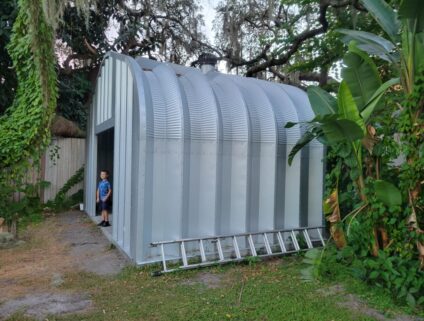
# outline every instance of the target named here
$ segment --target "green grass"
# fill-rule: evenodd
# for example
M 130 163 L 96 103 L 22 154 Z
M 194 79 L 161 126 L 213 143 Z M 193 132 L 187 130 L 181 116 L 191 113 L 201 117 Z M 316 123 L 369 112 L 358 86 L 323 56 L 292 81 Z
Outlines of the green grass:
M 346 299 L 346 293 L 327 291 L 335 283 L 331 282 L 302 282 L 299 271 L 301 267 L 299 258 L 294 257 L 273 260 L 263 263 L 253 263 L 246 265 L 228 265 L 199 270 L 184 271 L 153 278 L 150 274 L 153 268 L 127 268 L 116 278 L 105 278 L 82 273 L 67 275 L 63 290 L 88 293 L 95 304 L 93 309 L 84 314 L 55 317 L 49 317 L 48 321 L 95 320 L 209 320 L 248 320 L 333 321 L 376 320 L 359 312 L 338 304 Z M 405 310 L 393 308 L 393 302 L 387 294 L 375 289 L 371 289 L 360 283 L 343 280 L 346 291 L 352 291 L 368 301 L 373 306 L 385 311 L 389 310 L 389 316 Z M 220 280 L 214 283 L 215 288 L 211 288 L 200 280 L 204 275 Z M 29 320 L 15 315 L 8 321 Z

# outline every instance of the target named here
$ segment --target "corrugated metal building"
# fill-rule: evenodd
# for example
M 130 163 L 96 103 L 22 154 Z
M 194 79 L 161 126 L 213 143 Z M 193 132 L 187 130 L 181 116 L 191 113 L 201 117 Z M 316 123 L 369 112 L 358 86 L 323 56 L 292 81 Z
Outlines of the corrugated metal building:
M 138 265 L 161 260 L 156 250 L 149 247 L 150 242 L 187 238 L 322 225 L 323 146 L 313 141 L 296 156 L 291 167 L 286 163 L 289 152 L 300 136 L 302 128 L 285 129 L 284 125 L 289 121 L 294 122 L 309 120 L 313 115 L 306 93 L 291 86 L 219 73 L 213 70 L 205 73 L 198 69 L 158 62 L 142 58 L 135 59 L 116 53 L 110 53 L 105 56 L 98 79 L 90 116 L 88 133 L 85 190 L 85 207 L 88 215 L 95 216 L 95 192 L 100 168 L 110 169 L 113 188 L 113 205 L 112 238 Z

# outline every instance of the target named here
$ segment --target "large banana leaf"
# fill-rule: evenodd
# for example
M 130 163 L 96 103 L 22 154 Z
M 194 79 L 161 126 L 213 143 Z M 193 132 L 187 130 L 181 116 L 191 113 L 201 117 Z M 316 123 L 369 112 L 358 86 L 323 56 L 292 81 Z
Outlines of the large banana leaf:
M 384 204 L 387 206 L 401 205 L 402 201 L 401 193 L 397 187 L 396 187 L 392 184 L 386 181 L 382 180 L 376 180 L 374 185 L 376 197 Z
M 414 33 L 424 32 L 424 8 L 422 0 L 403 0 L 399 8 L 399 18 L 403 20 L 404 19 L 406 20 L 410 30 Z
M 347 81 L 342 81 L 339 88 L 338 97 L 338 102 L 339 112 L 340 118 L 344 119 L 349 120 L 357 124 L 362 130 L 364 135 L 365 131 L 365 125 L 363 120 L 360 115 L 356 104 L 353 98 L 350 90 L 346 82 Z
M 418 72 L 421 70 L 424 70 L 424 54 L 423 56 L 424 50 L 424 32 L 420 32 L 415 35 L 415 53 L 416 51 L 415 58 L 415 71 Z
M 374 55 L 382 59 L 392 63 L 398 63 L 400 58 L 398 53 L 394 51 L 396 47 L 393 43 L 389 41 L 384 38 L 369 32 L 352 30 L 346 29 L 337 29 L 337 31 L 347 36 L 343 38 L 344 43 L 348 43 L 354 40 L 357 42 L 357 47 L 371 55 Z
M 385 0 L 361 0 L 361 2 L 364 6 L 377 22 L 381 27 L 389 36 L 395 43 L 399 41 L 400 30 L 401 28 L 396 12 L 389 6 Z
M 332 120 L 320 125 L 320 127 L 326 139 L 327 143 L 331 145 L 342 142 L 350 142 L 364 138 L 364 132 L 362 128 L 355 122 L 351 120 L 347 119 L 338 119 L 336 120 Z
M 373 95 L 369 100 L 365 106 L 361 113 L 362 119 L 363 117 L 364 122 L 367 122 L 369 118 L 374 111 L 378 104 L 380 100 L 388 89 L 392 86 L 399 83 L 401 79 L 397 78 L 394 78 L 384 83 L 377 89 Z
M 288 158 L 288 164 L 291 166 L 293 160 L 296 154 L 306 145 L 315 138 L 315 136 L 312 132 L 308 131 L 306 131 L 303 135 L 297 142 L 290 152 Z
M 353 41 L 349 46 L 349 50 L 344 57 L 344 61 L 345 67 L 342 71 L 342 77 L 346 82 L 351 92 L 359 111 L 365 108 L 366 104 L 374 94 L 377 89 L 381 86 L 381 80 L 376 65 L 366 53 L 356 47 L 355 43 Z
M 330 145 L 342 142 L 353 142 L 362 139 L 364 135 L 363 129 L 354 122 L 347 119 L 336 119 L 333 117 L 321 117 L 319 122 L 315 122 L 313 121 L 309 122 L 309 128 L 297 142 L 290 152 L 288 158 L 289 165 L 291 165 L 296 154 L 306 145 L 314 139 L 318 139 L 322 143 L 326 145 Z M 285 128 L 289 128 L 295 125 L 295 123 L 288 123 Z
M 336 99 L 327 92 L 319 87 L 315 86 L 310 86 L 307 90 L 308 97 L 315 115 L 320 115 L 337 114 L 337 103 Z

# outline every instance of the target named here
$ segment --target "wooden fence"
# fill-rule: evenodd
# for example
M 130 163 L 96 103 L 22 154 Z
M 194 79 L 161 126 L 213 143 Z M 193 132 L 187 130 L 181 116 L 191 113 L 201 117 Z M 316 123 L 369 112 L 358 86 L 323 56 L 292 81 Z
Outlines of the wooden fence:
M 75 172 L 83 166 L 85 161 L 85 139 L 77 138 L 68 138 L 54 137 L 49 147 L 46 151 L 41 160 L 41 166 L 32 168 L 28 172 L 26 181 L 29 183 L 34 183 L 41 180 L 50 182 L 49 186 L 41 191 L 40 196 L 42 202 L 46 202 L 53 199 L 58 192 Z M 83 182 L 80 183 L 71 188 L 67 195 L 71 195 L 79 190 L 83 188 Z M 16 194 L 14 199 L 18 200 L 24 195 Z

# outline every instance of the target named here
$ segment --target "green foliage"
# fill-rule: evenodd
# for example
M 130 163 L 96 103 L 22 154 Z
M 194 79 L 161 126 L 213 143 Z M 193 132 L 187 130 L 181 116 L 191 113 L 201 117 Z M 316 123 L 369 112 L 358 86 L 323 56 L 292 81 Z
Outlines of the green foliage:
M 346 67 L 342 71 L 342 76 L 351 91 L 353 97 L 359 111 L 362 111 L 365 107 L 367 103 L 381 85 L 381 79 L 378 73 L 376 65 L 366 53 L 356 47 L 355 43 L 351 42 L 349 45 L 349 50 L 345 55 L 343 60 Z
M 421 43 L 419 14 L 412 13 L 411 8 L 418 4 L 413 0 L 403 0 L 401 8 L 402 26 L 388 21 L 397 20 L 397 13 L 388 6 L 385 1 L 362 1 L 391 38 L 392 42 L 377 35 L 360 31 L 339 30 L 347 36 L 346 41 L 355 40 L 349 47 L 349 51 L 345 56 L 345 68 L 342 73 L 344 79 L 337 94 L 338 108 L 338 117 L 351 120 L 364 130 L 365 137 L 361 140 L 330 145 L 329 163 L 332 167 L 326 178 L 326 190 L 327 196 L 338 185 L 340 190 L 339 203 L 342 211 L 343 225 L 348 243 L 347 247 L 339 251 L 330 246 L 320 257 L 316 255 L 307 259 L 309 276 L 330 276 L 335 272 L 328 267 L 338 264 L 353 275 L 390 292 L 397 300 L 413 307 L 424 305 L 424 291 L 423 264 L 424 256 L 418 245 L 424 243 L 422 227 L 424 223 L 424 201 L 422 195 L 422 183 L 424 179 L 424 99 L 424 69 L 420 69 L 421 58 L 417 58 Z M 311 99 L 311 104 L 323 103 L 323 99 Z M 400 75 L 402 87 L 391 88 L 400 81 L 396 77 Z M 399 155 L 403 155 L 404 161 L 393 162 Z M 385 61 L 371 59 L 365 52 Z M 317 115 L 315 121 L 321 117 L 328 120 L 329 116 Z M 400 145 L 394 137 L 400 133 Z M 390 68 L 385 68 L 386 60 L 391 63 Z M 403 31 L 401 45 L 398 35 Z M 325 108 L 314 108 L 315 113 Z M 382 74 L 387 82 L 382 82 Z
M 309 101 L 311 102 L 311 106 L 316 116 L 317 115 L 328 115 L 337 114 L 338 110 L 337 104 L 337 100 L 327 92 L 319 87 L 315 86 L 310 86 L 307 90 Z
M 4 182 L 0 182 L 0 211 L 1 215 L 5 220 L 7 225 L 11 226 L 13 222 L 22 223 L 22 227 L 31 222 L 38 221 L 40 220 L 42 211 L 42 205 L 40 201 L 40 196 L 39 194 L 41 190 L 49 185 L 49 183 L 44 181 L 40 181 L 34 184 L 31 184 L 23 182 L 16 182 L 13 186 Z M 11 195 L 17 195 L 18 192 L 21 196 L 19 200 L 15 200 Z
M 52 208 L 57 212 L 67 209 L 73 205 L 77 203 L 81 203 L 83 198 L 83 191 L 81 190 L 72 195 L 68 197 L 67 194 L 72 187 L 83 181 L 84 177 L 84 167 L 82 167 L 75 172 L 58 192 L 53 201 L 49 201 L 46 205 Z
M 8 221 L 18 222 L 20 217 L 24 217 L 36 210 L 37 197 L 30 191 L 31 186 L 23 183 L 23 178 L 32 164 L 37 164 L 41 154 L 49 143 L 50 135 L 49 127 L 56 105 L 56 97 L 57 93 L 56 84 L 55 61 L 53 46 L 53 29 L 46 23 L 40 1 L 19 0 L 18 5 L 18 13 L 13 26 L 13 30 L 8 49 L 18 81 L 18 85 L 13 103 L 0 118 L 0 196 L 2 200 L 1 208 Z M 13 202 L 13 195 L 17 192 L 24 192 L 26 196 L 19 202 Z
M 11 105 L 15 94 L 16 86 L 16 74 L 12 67 L 12 61 L 6 49 L 6 45 L 9 43 L 13 24 L 17 14 L 17 9 L 16 0 L 2 0 L 0 3 L 0 81 L 0 115 L 4 112 L 7 107 Z
M 393 40 L 391 41 L 395 42 L 399 40 L 399 36 L 400 24 L 396 13 L 389 5 L 385 0 L 361 0 L 361 2 L 382 28 L 389 36 Z
M 363 118 L 366 123 L 369 119 L 378 106 L 380 101 L 383 97 L 383 95 L 387 92 L 389 88 L 395 85 L 399 84 L 400 80 L 399 78 L 392 78 L 384 83 L 378 88 L 377 89 L 372 96 L 368 101 L 364 107 L 361 113 L 361 117 Z
M 18 86 L 15 99 L 12 105 L 0 119 L 0 180 L 11 181 L 26 171 L 30 159 L 36 163 L 42 153 L 49 142 L 49 126 L 56 104 L 56 86 L 55 59 L 53 49 L 53 31 L 45 22 L 39 1 L 19 0 L 19 12 L 13 27 L 13 33 L 8 47 L 18 79 Z
M 85 104 L 88 96 L 91 92 L 91 83 L 87 78 L 85 71 L 79 70 L 69 74 L 63 73 L 59 74 L 59 92 L 57 112 L 67 119 L 73 121 L 78 124 L 78 127 L 83 130 L 86 129 L 88 113 L 87 107 Z
M 374 186 L 377 199 L 378 199 L 384 204 L 389 207 L 392 206 L 399 206 L 403 203 L 402 202 L 401 192 L 392 184 L 383 180 L 376 180 Z
M 383 251 L 379 251 L 379 254 L 377 258 L 370 258 L 357 262 L 355 268 L 359 270 L 363 269 L 363 273 L 368 280 L 377 286 L 385 288 L 392 292 L 399 301 L 406 301 L 406 303 L 412 307 L 424 304 L 424 271 L 420 270 L 420 265 L 418 261 L 409 260 L 396 256 L 389 255 Z

